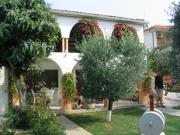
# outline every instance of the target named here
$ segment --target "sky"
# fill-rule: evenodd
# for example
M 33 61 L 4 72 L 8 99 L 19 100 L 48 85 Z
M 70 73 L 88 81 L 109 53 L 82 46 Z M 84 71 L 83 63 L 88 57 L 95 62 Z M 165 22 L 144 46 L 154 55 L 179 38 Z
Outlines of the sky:
M 56 9 L 67 10 L 85 12 L 90 13 L 94 13 L 106 15 L 110 15 L 115 16 L 132 18 L 137 19 L 144 19 L 149 22 L 149 26 L 156 25 L 154 24 L 164 25 L 168 25 L 170 24 L 169 20 L 171 17 L 169 16 L 167 12 L 169 12 L 169 7 L 174 0 L 50 0 L 46 0 L 46 2 L 50 4 L 51 8 Z M 177 0 L 175 0 L 175 1 L 179 1 Z

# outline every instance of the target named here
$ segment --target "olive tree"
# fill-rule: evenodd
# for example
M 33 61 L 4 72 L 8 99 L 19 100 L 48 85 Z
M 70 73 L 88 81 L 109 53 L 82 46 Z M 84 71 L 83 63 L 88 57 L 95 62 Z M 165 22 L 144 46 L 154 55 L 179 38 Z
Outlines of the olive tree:
M 167 47 L 167 48 L 158 49 L 154 49 L 150 51 L 149 52 L 147 56 L 147 62 L 149 70 L 155 72 L 161 72 L 162 74 L 166 74 L 166 75 L 171 73 L 170 66 L 170 61 L 171 47 Z
M 84 97 L 93 101 L 101 101 L 106 98 L 109 100 L 108 107 L 108 121 L 111 121 L 111 117 L 113 102 L 127 95 L 132 93 L 137 87 L 138 82 L 143 78 L 144 73 L 146 69 L 144 47 L 140 45 L 136 39 L 132 36 L 128 36 L 121 40 L 113 39 L 107 39 L 91 37 L 86 40 L 86 39 L 80 44 L 78 49 L 81 51 L 80 58 L 81 56 L 80 64 L 82 75 L 83 87 L 82 94 Z
M 13 79 L 16 83 L 18 89 L 20 105 L 22 109 L 22 86 L 20 76 L 27 72 L 37 61 L 37 59 L 48 56 L 55 46 L 59 38 L 60 32 L 58 25 L 54 17 L 50 12 L 50 9 L 44 1 L 45 0 L 1 0 L 0 3 L 0 66 L 5 66 L 12 75 Z

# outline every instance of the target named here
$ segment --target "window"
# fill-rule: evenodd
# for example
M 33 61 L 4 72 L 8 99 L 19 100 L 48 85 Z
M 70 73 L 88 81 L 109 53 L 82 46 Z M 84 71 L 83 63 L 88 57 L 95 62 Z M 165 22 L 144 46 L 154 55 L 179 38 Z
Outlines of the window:
M 28 79 L 29 77 L 29 79 L 26 80 L 30 81 L 28 83 L 30 87 L 30 88 L 35 89 L 35 87 L 39 82 L 42 83 L 42 82 L 46 85 L 44 86 L 50 89 L 53 88 L 57 88 L 58 86 L 58 70 L 44 70 L 44 72 L 39 75 L 29 75 Z

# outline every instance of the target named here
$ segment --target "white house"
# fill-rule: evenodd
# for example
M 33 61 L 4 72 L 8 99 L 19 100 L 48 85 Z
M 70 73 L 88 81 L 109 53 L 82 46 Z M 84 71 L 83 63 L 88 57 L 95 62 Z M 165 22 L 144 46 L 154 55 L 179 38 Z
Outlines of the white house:
M 59 91 L 61 87 L 60 81 L 63 74 L 70 72 L 77 73 L 75 72 L 78 67 L 79 53 L 77 52 L 72 51 L 73 44 L 71 40 L 71 33 L 74 28 L 81 19 L 84 18 L 97 21 L 101 32 L 102 32 L 104 38 L 111 38 L 114 28 L 115 24 L 120 23 L 126 24 L 130 26 L 133 26 L 136 30 L 140 43 L 144 44 L 144 25 L 146 22 L 142 19 L 135 19 L 122 17 L 105 15 L 89 13 L 73 11 L 63 10 L 52 10 L 52 13 L 56 16 L 59 26 L 61 30 L 62 41 L 59 45 L 59 51 L 53 52 L 51 53 L 49 57 L 40 61 L 41 64 L 45 71 L 44 76 L 47 86 L 50 90 L 52 95 L 52 91 L 55 90 L 53 96 L 54 100 L 54 104 L 55 106 L 59 106 L 59 102 L 60 96 Z M 1 114 L 0 115 L 4 113 L 7 108 L 7 102 L 8 104 L 7 96 L 8 98 L 7 87 L 7 78 L 2 77 L 4 76 L 5 70 L 3 69 L 1 70 L 0 83 L 0 105 L 1 111 L 0 109 Z
M 172 37 L 170 33 L 170 28 L 173 26 L 167 25 L 155 25 L 149 28 L 145 29 L 144 34 L 144 42 L 145 46 L 149 49 L 159 48 L 166 47 L 171 44 L 172 40 Z

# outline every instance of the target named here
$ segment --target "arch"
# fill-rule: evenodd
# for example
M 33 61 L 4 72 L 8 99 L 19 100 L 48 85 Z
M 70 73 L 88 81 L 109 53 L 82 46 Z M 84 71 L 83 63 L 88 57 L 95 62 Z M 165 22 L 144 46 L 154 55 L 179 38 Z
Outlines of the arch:
M 112 33 L 112 38 L 121 39 L 124 37 L 131 35 L 134 35 L 138 40 L 137 32 L 135 28 L 126 24 L 118 23 L 114 25 L 114 29 Z
M 48 58 L 44 58 L 46 59 L 42 59 L 40 62 L 41 65 L 44 70 L 44 74 L 45 78 L 42 80 L 45 81 L 46 85 L 46 86 L 49 90 L 47 91 L 47 95 L 49 95 L 51 100 L 53 101 L 51 105 L 54 106 L 59 106 L 60 104 L 61 97 L 60 95 L 61 81 L 60 81 L 63 74 L 61 67 L 52 59 Z
M 43 69 L 57 69 L 61 71 L 59 72 L 62 72 L 61 68 L 58 63 L 55 63 L 57 62 L 50 58 L 45 58 L 39 61 Z
M 79 62 L 75 64 L 72 70 L 72 74 L 73 72 L 74 74 L 76 69 L 81 69 Z
M 75 45 L 77 44 L 75 43 L 81 43 L 84 37 L 85 38 L 86 38 L 91 35 L 100 36 L 104 37 L 103 36 L 103 35 L 102 31 L 99 26 L 97 21 L 93 20 L 79 20 L 79 22 L 75 24 L 72 28 L 70 32 L 69 45 L 69 52 L 79 52 L 76 49 Z

